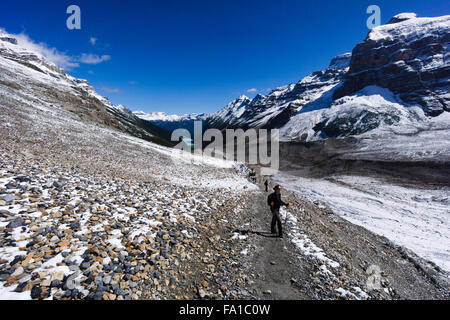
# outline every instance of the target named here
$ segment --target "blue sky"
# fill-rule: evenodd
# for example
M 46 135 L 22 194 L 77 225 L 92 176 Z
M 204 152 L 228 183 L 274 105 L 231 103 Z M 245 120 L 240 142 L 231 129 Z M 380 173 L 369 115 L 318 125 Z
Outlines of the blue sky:
M 296 82 L 309 73 L 326 67 L 335 55 L 351 51 L 356 44 L 364 39 L 368 32 L 366 8 L 373 3 L 381 7 L 381 21 L 385 24 L 393 15 L 403 12 L 415 12 L 422 16 L 438 16 L 450 13 L 448 0 L 389 0 L 385 1 L 365 0 L 268 1 L 264 0 L 176 0 L 153 1 L 135 0 L 120 1 L 114 0 L 57 0 L 6 0 L 0 12 L 0 27 L 13 34 L 24 33 L 35 42 L 43 43 L 49 48 L 56 48 L 58 55 L 68 59 L 70 67 L 69 73 L 76 77 L 88 79 L 99 93 L 110 98 L 113 103 L 125 105 L 132 110 L 157 111 L 180 114 L 195 112 L 214 112 L 239 95 L 245 94 L 251 97 L 259 92 L 265 94 L 269 88 Z M 66 26 L 66 7 L 76 3 L 81 9 L 81 30 L 68 30 Z

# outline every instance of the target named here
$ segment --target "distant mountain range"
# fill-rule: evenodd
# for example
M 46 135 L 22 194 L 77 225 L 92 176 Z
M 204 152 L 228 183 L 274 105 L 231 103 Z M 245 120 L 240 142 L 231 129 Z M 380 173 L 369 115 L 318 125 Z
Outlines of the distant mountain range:
M 450 15 L 431 18 L 422 18 L 413 13 L 403 13 L 393 17 L 387 24 L 372 29 L 366 38 L 354 48 L 352 52 L 336 56 L 326 69 L 309 74 L 297 83 L 276 88 L 266 96 L 259 94 L 252 99 L 242 95 L 215 113 L 201 116 L 205 129 L 212 128 L 224 129 L 229 128 L 279 128 L 282 141 L 315 141 L 338 139 L 352 141 L 352 157 L 387 160 L 425 160 L 450 161 Z M 136 115 L 168 130 L 185 126 L 197 119 L 195 115 L 179 117 L 153 114 L 149 116 L 139 111 Z
M 205 128 L 216 128 L 220 129 L 231 128 L 278 128 L 287 123 L 292 116 L 295 115 L 299 108 L 309 102 L 319 98 L 322 94 L 340 83 L 349 66 L 351 54 L 347 53 L 334 58 L 329 66 L 326 70 L 312 73 L 297 83 L 279 87 L 273 90 L 266 96 L 259 94 L 252 99 L 244 95 L 240 96 L 215 113 L 209 115 L 205 114 L 196 114 L 180 116 L 172 115 L 168 115 L 162 112 L 147 113 L 139 111 L 133 113 L 142 119 L 147 120 L 166 129 L 184 127 L 177 125 L 181 122 L 200 120 L 205 121 Z

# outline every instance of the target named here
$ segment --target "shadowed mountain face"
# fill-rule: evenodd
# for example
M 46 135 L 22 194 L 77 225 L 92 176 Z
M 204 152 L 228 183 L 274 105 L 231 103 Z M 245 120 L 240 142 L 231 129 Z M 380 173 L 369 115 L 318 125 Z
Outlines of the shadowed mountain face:
M 370 85 L 376 85 L 390 90 L 406 103 L 421 106 L 427 115 L 436 116 L 445 111 L 450 111 L 450 97 L 449 93 L 450 83 L 449 47 L 450 39 L 450 15 L 437 18 L 419 18 L 414 14 L 400 14 L 391 19 L 386 25 L 378 27 L 371 31 L 365 40 L 354 48 L 350 65 L 350 69 L 345 78 L 341 87 L 336 90 L 334 94 L 335 99 L 355 93 Z
M 21 44 L 15 37 L 0 30 L 0 103 L 7 107 L 25 103 L 30 105 L 42 104 L 67 110 L 82 118 L 128 133 L 140 138 L 165 145 L 171 145 L 169 132 L 139 118 L 126 108 L 120 105 L 116 106 L 103 97 L 96 93 L 86 80 L 78 79 L 71 76 L 51 62 L 39 53 Z

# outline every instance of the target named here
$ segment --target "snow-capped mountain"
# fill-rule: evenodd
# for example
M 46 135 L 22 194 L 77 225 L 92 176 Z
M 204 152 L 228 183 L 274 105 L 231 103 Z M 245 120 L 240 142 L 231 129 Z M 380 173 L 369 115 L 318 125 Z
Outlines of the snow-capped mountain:
M 405 13 L 393 17 L 387 24 L 373 29 L 368 35 L 365 40 L 354 48 L 349 71 L 346 75 L 343 84 L 334 94 L 335 99 L 355 93 L 368 86 L 375 85 L 389 89 L 408 105 L 419 105 L 427 115 L 436 116 L 445 111 L 450 111 L 450 53 L 449 49 L 450 37 L 450 15 L 433 18 L 421 18 L 413 13 Z
M 128 109 L 122 105 L 116 106 L 107 99 L 97 93 L 87 80 L 78 79 L 71 76 L 28 43 L 19 38 L 0 29 L 0 103 L 13 107 L 18 103 L 34 104 L 39 103 L 67 110 L 80 117 L 89 120 L 127 132 L 133 135 L 147 140 L 169 145 L 168 139 L 168 133 L 146 121 L 141 120 Z
M 196 113 L 183 115 L 182 116 L 176 115 L 169 115 L 164 112 L 154 112 L 146 113 L 143 111 L 135 111 L 134 114 L 144 120 L 151 121 L 167 121 L 169 122 L 174 121 L 195 120 L 203 120 L 208 116 L 205 113 L 197 114 Z
M 374 28 L 363 42 L 357 45 L 353 51 L 349 70 L 341 84 L 333 93 L 333 98 L 326 101 L 315 100 L 316 108 L 300 110 L 281 130 L 282 141 L 314 141 L 335 138 L 342 139 L 353 136 L 352 148 L 346 149 L 343 157 L 376 160 L 417 160 L 450 161 L 450 114 L 449 110 L 450 94 L 450 65 L 449 54 L 450 16 L 431 18 L 419 18 L 414 14 L 400 14 L 391 19 L 387 25 Z M 332 152 L 340 153 L 337 149 Z
M 252 100 L 245 95 L 241 95 L 236 99 L 232 101 L 216 113 L 210 115 L 206 120 L 207 126 L 221 129 L 226 128 L 230 128 L 238 125 L 241 120 L 243 115 L 251 104 Z
M 334 88 L 339 84 L 348 69 L 351 56 L 350 52 L 336 57 L 332 60 L 328 68 L 322 71 L 315 72 L 305 77 L 297 83 L 279 87 L 270 92 L 267 96 L 259 94 L 252 99 L 242 96 L 232 102 L 216 113 L 211 115 L 206 121 L 206 126 L 222 129 L 227 128 L 278 128 L 288 122 L 290 118 L 302 109 L 307 104 L 318 99 L 318 98 L 331 100 L 331 93 L 325 94 Z
M 395 16 L 385 25 L 372 29 L 364 41 L 356 46 L 352 52 L 335 57 L 327 69 L 310 74 L 297 83 L 277 88 L 266 96 L 259 95 L 252 100 L 242 96 L 205 120 L 208 127 L 223 128 L 280 128 L 281 140 L 286 141 L 314 141 L 332 139 L 357 138 L 357 142 L 352 149 L 360 156 L 369 159 L 398 160 L 425 160 L 450 161 L 450 106 L 450 16 L 430 18 L 420 18 L 414 13 L 403 13 Z

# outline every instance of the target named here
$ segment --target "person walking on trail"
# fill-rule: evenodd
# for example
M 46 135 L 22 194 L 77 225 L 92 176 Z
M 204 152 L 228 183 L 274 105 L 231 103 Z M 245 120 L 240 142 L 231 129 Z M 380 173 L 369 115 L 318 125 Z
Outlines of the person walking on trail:
M 268 180 L 265 180 L 264 184 L 265 186 L 265 192 L 268 192 L 268 187 L 269 183 Z
M 256 174 L 254 170 L 251 170 L 249 174 L 249 178 L 255 183 L 256 183 Z
M 269 195 L 268 198 L 268 203 L 271 209 L 272 214 L 271 231 L 272 234 L 275 234 L 275 225 L 277 225 L 278 229 L 278 237 L 282 238 L 283 237 L 282 228 L 282 224 L 280 216 L 280 207 L 283 206 L 289 207 L 289 203 L 286 203 L 281 200 L 281 186 L 277 184 L 274 188 L 275 192 Z

